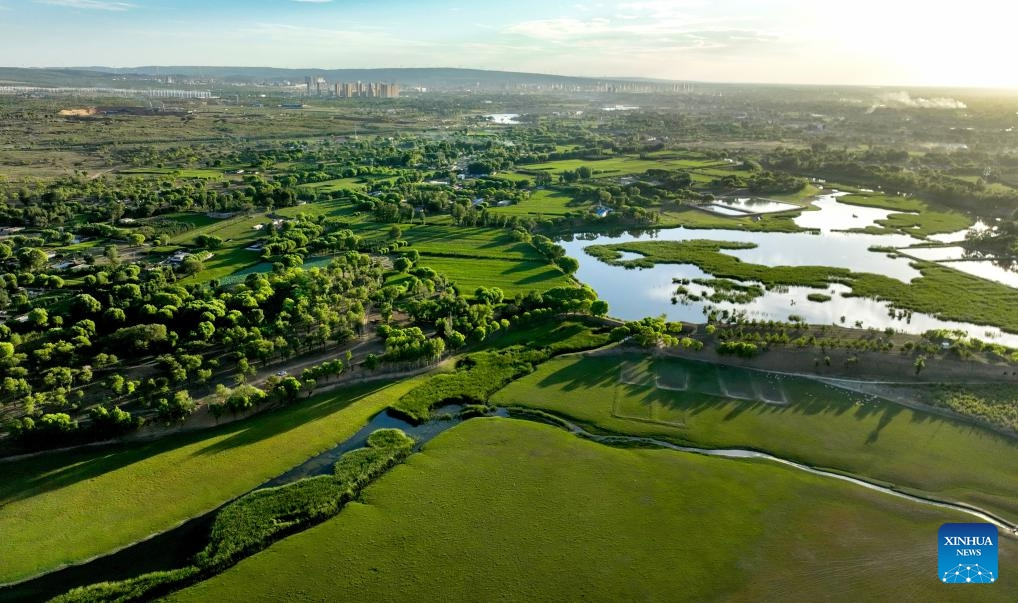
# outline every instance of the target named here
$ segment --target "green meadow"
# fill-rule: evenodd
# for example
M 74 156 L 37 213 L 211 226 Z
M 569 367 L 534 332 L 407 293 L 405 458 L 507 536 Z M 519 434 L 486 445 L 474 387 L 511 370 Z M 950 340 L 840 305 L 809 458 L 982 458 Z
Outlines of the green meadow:
M 839 197 L 838 202 L 847 204 L 893 210 L 900 213 L 889 214 L 886 220 L 876 220 L 878 226 L 870 226 L 862 231 L 877 234 L 897 232 L 910 235 L 923 236 L 934 234 L 955 232 L 967 228 L 973 224 L 973 219 L 956 211 L 935 209 L 922 200 L 912 197 L 903 197 L 878 194 L 864 194 L 858 193 Z
M 451 280 L 466 294 L 471 294 L 479 287 L 498 287 L 509 297 L 534 290 L 543 291 L 554 287 L 574 285 L 573 279 L 551 264 L 531 244 L 513 241 L 506 231 L 482 228 L 457 228 L 429 225 L 412 227 L 406 231 L 403 238 L 410 242 L 411 247 L 420 253 L 419 265 L 430 267 Z
M 563 192 L 553 189 L 546 188 L 533 191 L 528 198 L 517 204 L 491 208 L 490 211 L 500 214 L 531 217 L 533 218 L 562 216 L 570 212 L 582 211 L 590 206 L 588 205 L 570 206 L 574 199 Z
M 698 173 L 708 181 L 720 175 L 749 175 L 749 171 L 741 170 L 722 160 L 710 159 L 695 153 L 664 152 L 650 154 L 640 157 L 626 155 L 599 159 L 567 159 L 535 164 L 522 165 L 518 168 L 526 172 L 545 171 L 556 176 L 565 171 L 574 170 L 582 166 L 586 166 L 593 170 L 595 178 L 621 176 L 631 174 L 641 174 L 650 169 L 658 169 L 671 170 L 680 169 Z
M 942 499 L 969 503 L 1018 521 L 1018 442 L 972 425 L 799 378 L 784 377 L 775 384 L 748 370 L 675 359 L 648 360 L 644 355 L 624 355 L 552 359 L 491 397 L 494 404 L 533 408 L 565 416 L 601 431 L 660 438 L 679 443 L 711 448 L 740 447 L 760 450 L 811 465 L 863 476 L 868 479 Z
M 288 408 L 265 412 L 211 429 L 172 435 L 153 441 L 59 452 L 1 464 L 4 477 L 0 482 L 0 537 L 4 552 L 0 570 L 0 583 L 13 581 L 105 553 L 172 527 L 184 520 L 210 510 L 350 437 L 372 417 L 419 383 L 418 378 L 395 383 L 356 386 L 312 397 Z
M 171 601 L 357 601 L 714 600 L 737 601 L 796 600 L 961 600 L 972 595 L 964 588 L 946 588 L 936 580 L 936 531 L 943 522 L 967 520 L 963 515 L 923 506 L 848 484 L 761 461 L 735 461 L 664 450 L 612 448 L 575 437 L 557 428 L 509 419 L 473 419 L 442 434 L 369 487 L 334 519 L 273 545 L 214 578 L 167 597 Z M 1013 600 L 1018 594 L 1018 578 L 1004 573 L 998 583 L 977 593 L 982 600 Z M 1001 543 L 1001 567 L 1017 558 L 1013 541 Z
M 168 176 L 179 178 L 208 179 L 221 179 L 224 171 L 217 169 L 170 168 L 146 167 L 141 168 L 128 168 L 118 170 L 118 173 L 130 175 L 145 175 Z
M 574 285 L 573 280 L 557 268 L 545 262 L 491 259 L 473 259 L 466 257 L 436 257 L 422 256 L 419 264 L 430 267 L 451 280 L 464 294 L 471 295 L 479 287 L 499 287 L 507 296 L 512 297 L 519 293 L 524 294 L 532 290 L 541 292 L 554 287 Z
M 343 190 L 354 190 L 363 189 L 366 183 L 363 179 L 356 177 L 350 177 L 300 185 L 300 188 L 311 190 L 324 193 L 333 192 Z

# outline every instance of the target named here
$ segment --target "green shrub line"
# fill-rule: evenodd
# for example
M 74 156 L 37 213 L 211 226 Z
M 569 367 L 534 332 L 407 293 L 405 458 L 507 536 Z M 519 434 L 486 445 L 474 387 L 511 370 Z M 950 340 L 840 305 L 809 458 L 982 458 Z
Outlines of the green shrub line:
M 534 367 L 550 357 L 550 352 L 544 349 L 531 350 L 521 346 L 513 346 L 503 350 L 473 353 L 458 360 L 456 372 L 436 376 L 403 395 L 391 408 L 394 413 L 412 422 L 420 423 L 430 419 L 432 409 L 444 403 L 459 403 L 484 404 L 489 396 L 515 379 L 532 372 Z
M 997 428 L 1001 428 L 1013 434 L 1018 434 L 1018 394 L 1009 385 L 989 384 L 976 386 L 971 384 L 965 386 L 943 385 L 930 396 L 931 404 L 935 407 L 947 409 Z
M 301 531 L 336 515 L 370 483 L 411 454 L 415 441 L 399 429 L 378 429 L 369 436 L 366 447 L 347 452 L 335 463 L 333 475 L 307 478 L 282 486 L 256 490 L 227 505 L 217 514 L 206 548 L 196 555 L 191 565 L 179 569 L 147 573 L 127 580 L 99 583 L 74 589 L 54 599 L 55 603 L 124 602 L 150 599 L 215 575 L 285 536 Z
M 457 362 L 455 372 L 435 376 L 406 393 L 389 408 L 392 413 L 412 423 L 421 423 L 433 418 L 432 410 L 444 404 L 465 404 L 466 416 L 476 416 L 486 404 L 488 397 L 514 380 L 532 372 L 536 366 L 554 356 L 597 348 L 611 342 L 604 323 L 598 319 L 585 316 L 576 316 L 540 331 L 508 332 L 504 335 L 510 345 L 498 350 L 477 352 L 463 356 Z M 535 318 L 548 309 L 533 311 Z

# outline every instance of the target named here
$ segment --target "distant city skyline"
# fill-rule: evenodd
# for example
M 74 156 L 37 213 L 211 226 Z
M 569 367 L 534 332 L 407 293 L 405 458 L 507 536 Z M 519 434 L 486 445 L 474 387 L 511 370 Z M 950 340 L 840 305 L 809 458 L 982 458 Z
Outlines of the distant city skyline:
M 6 67 L 54 67 L 170 65 L 217 65 L 301 68 L 458 67 L 596 77 L 641 77 L 681 80 L 823 84 L 1018 87 L 1018 73 L 1005 68 L 1018 7 L 991 0 L 971 0 L 963 5 L 907 0 L 860 0 L 850 3 L 798 0 L 643 0 L 623 0 L 587 3 L 527 0 L 495 4 L 459 1 L 263 0 L 201 2 L 189 0 L 0 0 L 0 58 Z

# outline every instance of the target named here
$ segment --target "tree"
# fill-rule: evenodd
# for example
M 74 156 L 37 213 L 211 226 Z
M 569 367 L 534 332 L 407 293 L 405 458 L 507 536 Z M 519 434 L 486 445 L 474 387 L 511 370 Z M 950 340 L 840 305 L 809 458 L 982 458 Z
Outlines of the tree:
M 140 233 L 131 233 L 128 237 L 129 244 L 133 247 L 138 247 L 142 245 L 146 240 L 144 235 Z
M 475 291 L 475 297 L 479 302 L 494 306 L 502 302 L 504 298 L 504 293 L 500 288 L 496 287 L 486 288 L 488 287 L 478 287 Z
M 45 267 L 48 261 L 48 257 L 46 253 L 40 249 L 29 247 L 21 249 L 18 253 L 18 261 L 20 266 L 26 271 L 35 272 Z
M 409 258 L 405 257 L 398 257 L 393 263 L 394 269 L 402 273 L 406 273 L 409 269 L 413 267 L 413 262 Z
M 213 250 L 221 248 L 225 241 L 220 237 L 213 235 L 202 234 L 195 238 L 195 243 L 200 247 L 209 250 Z
M 120 259 L 119 251 L 116 245 L 107 245 L 104 249 L 103 255 L 108 259 L 111 264 L 115 265 L 119 263 Z
M 189 254 L 181 261 L 180 266 L 181 271 L 185 274 L 190 275 L 196 274 L 204 270 L 204 264 L 201 258 L 195 254 Z
M 564 256 L 556 259 L 556 264 L 561 270 L 567 274 L 573 274 L 579 269 L 579 262 L 573 258 L 568 256 Z
M 171 421 L 182 421 L 188 416 L 194 412 L 196 405 L 187 390 L 182 390 L 175 393 L 169 401 L 165 398 L 161 398 L 157 406 L 157 411 L 161 419 Z
M 46 310 L 42 308 L 35 308 L 28 313 L 28 322 L 35 327 L 44 327 L 48 322 L 48 314 Z
M 296 378 L 292 376 L 287 376 L 280 380 L 273 389 L 272 392 L 281 402 L 288 404 L 295 402 L 302 388 L 301 382 Z
M 591 314 L 595 316 L 606 316 L 609 310 L 609 306 L 607 302 L 599 299 L 592 302 L 590 309 Z

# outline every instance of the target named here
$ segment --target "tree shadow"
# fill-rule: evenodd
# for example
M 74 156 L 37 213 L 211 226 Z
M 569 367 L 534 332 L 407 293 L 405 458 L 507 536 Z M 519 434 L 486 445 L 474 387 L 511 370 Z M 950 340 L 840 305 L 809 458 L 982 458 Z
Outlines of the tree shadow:
M 39 456 L 3 464 L 4 479 L 0 489 L 0 509 L 7 504 L 66 487 L 130 466 L 171 451 L 225 435 L 225 439 L 198 450 L 193 455 L 211 455 L 233 448 L 249 445 L 292 430 L 302 425 L 340 411 L 356 401 L 386 386 L 388 381 L 368 385 L 354 386 L 312 397 L 289 407 L 267 410 L 242 420 L 201 430 L 170 435 L 152 441 L 119 443 L 44 454 Z

